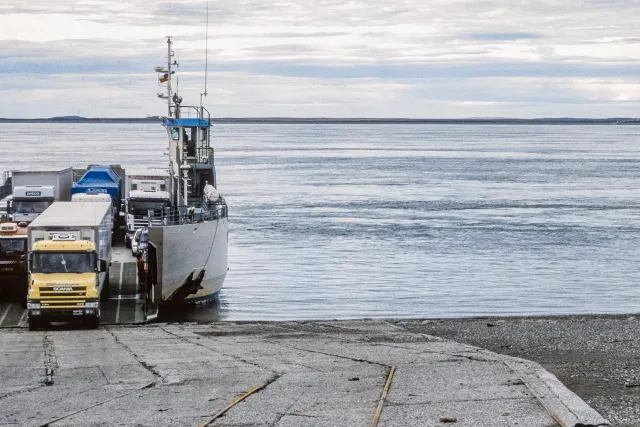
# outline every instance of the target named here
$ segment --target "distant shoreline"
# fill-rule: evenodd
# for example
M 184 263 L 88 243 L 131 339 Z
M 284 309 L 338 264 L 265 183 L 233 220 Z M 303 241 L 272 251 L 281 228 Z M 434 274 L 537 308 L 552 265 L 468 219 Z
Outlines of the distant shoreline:
M 278 117 L 250 118 L 220 118 L 212 119 L 212 123 L 225 124 L 359 124 L 542 124 L 546 125 L 555 124 L 614 124 L 633 125 L 640 124 L 640 119 L 632 118 L 614 118 L 598 119 L 576 118 L 551 118 L 529 119 L 478 118 L 460 119 L 417 119 L 395 118 L 300 118 Z M 87 118 L 75 117 L 61 117 L 33 119 L 0 118 L 0 123 L 54 123 L 77 124 L 113 123 L 159 123 L 164 119 L 160 117 L 134 118 Z

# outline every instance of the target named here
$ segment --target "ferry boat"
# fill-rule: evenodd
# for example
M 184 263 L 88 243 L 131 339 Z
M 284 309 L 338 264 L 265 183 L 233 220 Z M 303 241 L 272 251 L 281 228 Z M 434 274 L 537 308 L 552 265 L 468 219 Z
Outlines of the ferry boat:
M 149 286 L 148 300 L 155 305 L 185 302 L 189 303 L 216 299 L 221 291 L 228 267 L 228 208 L 224 198 L 218 193 L 213 149 L 210 142 L 210 113 L 202 105 L 202 96 L 200 106 L 182 106 L 182 99 L 172 88 L 173 67 L 178 64 L 173 60 L 172 41 L 168 36 L 167 66 L 154 68 L 161 84 L 166 84 L 166 92 L 157 95 L 167 101 L 167 115 L 162 124 L 166 129 L 168 138 L 171 206 L 158 213 L 150 211 L 147 218 L 149 241 L 147 252 L 147 266 Z

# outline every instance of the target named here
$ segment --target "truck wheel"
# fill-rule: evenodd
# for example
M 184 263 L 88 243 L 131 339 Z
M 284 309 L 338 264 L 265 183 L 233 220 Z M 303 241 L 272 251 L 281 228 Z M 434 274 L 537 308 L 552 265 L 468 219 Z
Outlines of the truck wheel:
M 32 318 L 29 318 L 28 323 L 29 327 L 29 331 L 36 331 L 39 329 L 40 325 L 40 321 L 36 320 Z
M 100 301 L 105 302 L 109 297 L 110 287 L 109 274 L 107 271 L 107 276 L 104 281 L 103 286 L 102 292 L 100 296 Z
M 97 315 L 84 319 L 84 325 L 89 329 L 97 329 L 100 323 L 100 319 Z
M 131 242 L 129 238 L 128 239 L 128 235 L 125 235 L 125 244 L 126 248 L 131 249 Z

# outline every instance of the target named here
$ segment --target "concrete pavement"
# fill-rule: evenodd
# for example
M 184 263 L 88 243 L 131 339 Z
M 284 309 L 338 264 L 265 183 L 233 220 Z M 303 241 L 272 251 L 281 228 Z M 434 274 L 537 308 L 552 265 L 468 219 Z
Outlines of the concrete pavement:
M 353 321 L 309 322 L 182 324 L 160 324 L 144 326 L 109 326 L 94 330 L 55 330 L 32 332 L 18 328 L 0 330 L 0 425 L 41 426 L 99 426 L 122 425 L 151 426 L 302 426 L 373 426 L 380 408 L 379 426 L 501 426 L 548 427 L 562 425 L 606 425 L 606 421 L 537 364 L 423 334 L 411 332 L 384 321 Z M 381 401 L 386 385 L 388 393 Z M 244 400 L 229 406 L 242 396 Z

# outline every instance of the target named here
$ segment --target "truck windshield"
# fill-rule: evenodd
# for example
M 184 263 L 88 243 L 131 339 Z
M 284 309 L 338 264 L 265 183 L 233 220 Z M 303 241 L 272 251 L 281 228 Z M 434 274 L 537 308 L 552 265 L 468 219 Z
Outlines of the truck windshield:
M 166 200 L 136 200 L 134 199 L 129 202 L 132 215 L 147 215 L 149 210 L 153 210 L 155 214 L 161 214 L 161 210 L 169 206 L 169 202 Z
M 26 252 L 26 238 L 0 238 L 0 253 L 15 252 L 22 252 L 22 253 Z
M 14 199 L 12 203 L 12 211 L 19 213 L 42 213 L 48 207 L 53 203 L 53 200 L 27 200 L 23 201 Z
M 84 252 L 83 253 L 61 252 L 34 252 L 32 269 L 30 270 L 34 273 L 87 273 L 96 271 L 96 254 Z

